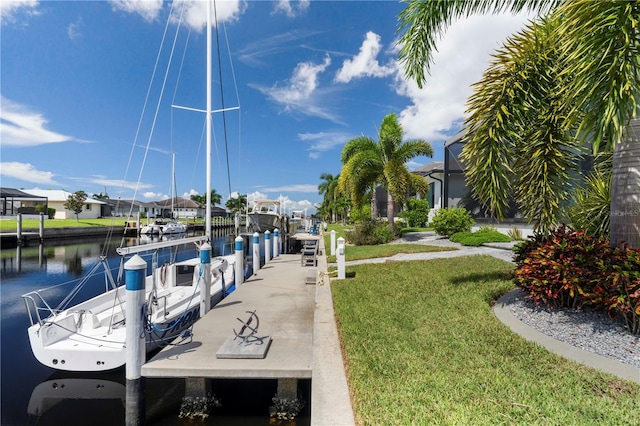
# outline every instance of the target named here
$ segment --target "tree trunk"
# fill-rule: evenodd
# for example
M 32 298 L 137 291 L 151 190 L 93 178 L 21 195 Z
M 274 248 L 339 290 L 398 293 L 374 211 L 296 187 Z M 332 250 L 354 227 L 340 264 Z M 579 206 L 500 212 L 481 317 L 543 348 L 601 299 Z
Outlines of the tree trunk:
M 390 193 L 387 193 L 387 217 L 389 225 L 392 231 L 395 233 L 395 225 L 394 221 L 395 213 L 395 203 L 393 198 Z
M 375 184 L 372 190 L 372 194 L 370 203 L 371 211 L 371 218 L 372 220 L 376 220 L 378 215 L 377 208 L 376 188 Z
M 614 246 L 624 242 L 629 248 L 640 248 L 640 117 L 632 120 L 625 130 L 625 136 L 621 142 L 615 146 L 613 160 L 611 196 L 610 231 L 610 242 Z

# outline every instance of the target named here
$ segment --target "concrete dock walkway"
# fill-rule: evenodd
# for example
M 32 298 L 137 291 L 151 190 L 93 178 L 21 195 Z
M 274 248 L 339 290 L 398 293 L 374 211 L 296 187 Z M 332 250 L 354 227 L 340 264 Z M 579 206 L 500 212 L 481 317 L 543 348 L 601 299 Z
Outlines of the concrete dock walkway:
M 142 375 L 149 378 L 162 377 L 193 379 L 225 378 L 236 379 L 276 379 L 282 382 L 289 386 L 298 379 L 311 379 L 311 425 L 355 425 L 354 418 L 334 314 L 330 287 L 327 273 L 326 255 L 319 256 L 317 268 L 302 267 L 300 254 L 284 254 L 272 260 L 209 312 L 194 325 L 192 343 L 165 348 L 142 367 Z M 239 331 L 243 324 L 236 318 L 246 320 L 254 309 L 260 320 L 257 336 L 268 336 L 273 338 L 265 359 L 217 359 L 216 353 L 229 337 L 234 336 L 234 330 Z M 306 284 L 310 271 L 317 276 L 317 285 Z M 324 254 L 324 242 L 320 239 L 320 251 Z

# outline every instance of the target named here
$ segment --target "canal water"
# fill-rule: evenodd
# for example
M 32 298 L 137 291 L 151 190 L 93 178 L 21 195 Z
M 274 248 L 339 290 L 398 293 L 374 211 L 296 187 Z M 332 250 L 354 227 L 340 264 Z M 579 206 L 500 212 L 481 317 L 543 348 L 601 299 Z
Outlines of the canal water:
M 116 274 L 120 259 L 115 250 L 122 242 L 106 242 L 102 239 L 51 243 L 0 250 L 0 356 L 1 366 L 0 409 L 2 426 L 41 425 L 114 425 L 125 424 L 125 368 L 103 373 L 72 373 L 53 370 L 40 364 L 32 354 L 26 331 L 30 321 L 21 295 L 39 289 L 53 287 L 51 294 L 61 300 L 98 260 L 101 254 L 106 253 L 109 265 Z M 212 387 L 214 395 L 221 403 L 204 422 L 194 422 L 200 424 L 233 425 L 269 425 L 269 407 L 276 392 L 277 384 L 275 380 L 215 380 Z M 193 420 L 179 419 L 180 406 L 184 395 L 184 381 L 173 379 L 142 379 L 145 392 L 146 425 L 181 425 L 194 424 Z M 160 262 L 174 258 L 180 260 L 195 256 L 195 246 L 191 244 L 162 250 L 159 256 Z M 216 235 L 212 243 L 212 256 L 232 253 L 234 237 L 230 235 Z M 104 290 L 104 277 L 99 273 L 86 284 L 80 298 L 86 299 Z M 308 403 L 295 424 L 308 425 L 310 420 Z M 300 381 L 303 399 L 310 401 L 310 381 Z M 134 238 L 125 240 L 125 246 L 145 242 Z M 143 256 L 150 266 L 150 257 Z

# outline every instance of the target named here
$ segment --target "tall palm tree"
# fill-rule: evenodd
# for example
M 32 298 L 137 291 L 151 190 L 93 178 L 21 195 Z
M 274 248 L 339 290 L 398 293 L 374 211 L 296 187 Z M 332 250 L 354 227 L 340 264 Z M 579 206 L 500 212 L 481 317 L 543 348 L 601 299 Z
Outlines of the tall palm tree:
M 549 13 L 539 26 L 533 26 L 518 37 L 529 39 L 537 35 L 546 43 L 550 57 L 545 66 L 545 49 L 535 50 L 531 44 L 509 42 L 501 54 L 510 48 L 515 57 L 524 52 L 533 52 L 537 69 L 525 68 L 532 76 L 523 80 L 524 86 L 531 85 L 540 91 L 515 85 L 521 82 L 512 78 L 511 85 L 503 84 L 510 78 L 505 67 L 502 75 L 492 79 L 490 69 L 478 85 L 470 104 L 472 117 L 468 123 L 479 136 L 472 136 L 465 146 L 465 158 L 468 163 L 470 180 L 485 178 L 475 193 L 499 218 L 511 189 L 504 181 L 504 176 L 512 171 L 517 175 L 526 172 L 531 163 L 518 161 L 505 154 L 518 143 L 519 157 L 537 160 L 536 172 L 528 176 L 530 182 L 538 184 L 546 168 L 563 169 L 554 161 L 575 162 L 575 150 L 587 141 L 593 153 L 605 150 L 614 150 L 611 208 L 611 241 L 613 245 L 624 239 L 631 247 L 640 247 L 640 216 L 637 205 L 640 194 L 640 177 L 637 172 L 640 161 L 640 141 L 638 137 L 638 101 L 640 97 L 640 32 L 637 25 L 640 20 L 640 4 L 636 1 L 547 0 L 427 1 L 412 0 L 399 17 L 399 30 L 404 32 L 400 40 L 401 47 L 400 56 L 408 76 L 423 84 L 431 61 L 436 39 L 453 19 L 479 13 L 528 10 Z M 517 96 L 496 98 L 505 102 L 498 108 L 493 108 L 486 99 L 500 80 L 507 91 L 521 91 Z M 529 213 L 546 226 L 560 208 L 536 208 L 529 206 Z M 551 114 L 552 120 L 529 122 L 536 107 L 543 107 L 542 114 Z M 553 191 L 539 191 L 537 195 L 544 204 L 558 202 Z M 511 77 L 515 77 L 523 68 L 513 67 Z M 552 77 L 562 84 L 541 81 Z M 554 143 L 545 143 L 544 135 L 552 137 Z M 480 117 L 491 122 L 482 124 Z M 557 174 L 550 179 L 562 179 Z M 527 63 L 514 61 L 521 66 Z
M 335 176 L 329 173 L 323 173 L 320 177 L 323 181 L 318 186 L 318 193 L 324 196 L 321 208 L 329 214 L 332 222 L 336 222 L 336 211 L 334 207 L 335 202 L 339 194 L 338 186 L 339 174 Z
M 403 132 L 395 114 L 390 114 L 384 117 L 379 132 L 377 142 L 369 137 L 361 136 L 348 141 L 343 148 L 341 158 L 343 166 L 339 179 L 339 186 L 344 193 L 350 194 L 354 205 L 359 206 L 362 198 L 367 191 L 379 184 L 385 189 L 388 195 L 387 200 L 387 217 L 391 229 L 395 230 L 394 220 L 396 203 L 403 205 L 410 187 L 426 194 L 428 187 L 426 182 L 420 177 L 409 172 L 405 163 L 411 159 L 422 155 L 432 157 L 433 149 L 429 143 L 423 140 L 416 140 L 402 141 Z M 376 197 L 374 189 L 372 197 Z M 372 207 L 372 216 L 374 211 Z

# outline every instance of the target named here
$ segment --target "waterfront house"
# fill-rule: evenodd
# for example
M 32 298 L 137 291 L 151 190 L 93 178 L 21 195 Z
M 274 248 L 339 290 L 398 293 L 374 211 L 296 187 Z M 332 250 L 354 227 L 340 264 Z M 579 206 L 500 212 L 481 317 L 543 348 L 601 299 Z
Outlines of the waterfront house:
M 64 208 L 64 204 L 72 193 L 64 190 L 43 190 L 36 188 L 32 189 L 24 190 L 24 192 L 34 197 L 46 198 L 48 201 L 48 207 L 55 209 L 55 219 L 60 219 L 77 218 L 74 212 Z M 105 202 L 91 198 L 87 198 L 85 202 L 85 206 L 83 210 L 77 217 L 81 219 L 90 219 L 102 217 L 102 206 L 106 204 Z

